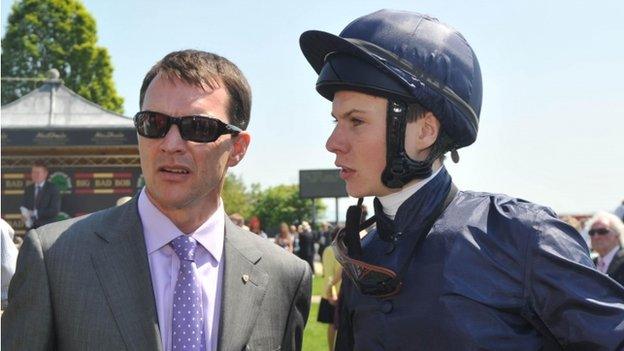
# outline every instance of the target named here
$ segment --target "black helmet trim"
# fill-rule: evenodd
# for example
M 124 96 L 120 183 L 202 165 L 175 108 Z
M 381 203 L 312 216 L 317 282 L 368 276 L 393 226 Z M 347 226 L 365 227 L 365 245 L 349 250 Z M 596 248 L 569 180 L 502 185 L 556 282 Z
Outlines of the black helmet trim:
M 401 188 L 414 179 L 424 179 L 428 177 L 432 174 L 432 167 L 433 161 L 440 155 L 432 155 L 423 161 L 414 160 L 409 157 L 405 149 L 405 133 L 406 129 L 408 108 L 406 103 L 396 98 L 388 98 L 386 130 L 386 165 L 381 176 L 382 183 L 389 188 Z
M 351 55 L 338 52 L 326 55 L 325 63 L 319 74 L 316 86 L 317 91 L 324 97 L 329 100 L 333 100 L 333 95 L 340 90 L 355 90 L 374 95 L 381 95 L 385 97 L 394 96 L 400 96 L 404 99 L 410 99 L 410 93 L 402 82 L 397 78 L 388 74 L 365 61 Z

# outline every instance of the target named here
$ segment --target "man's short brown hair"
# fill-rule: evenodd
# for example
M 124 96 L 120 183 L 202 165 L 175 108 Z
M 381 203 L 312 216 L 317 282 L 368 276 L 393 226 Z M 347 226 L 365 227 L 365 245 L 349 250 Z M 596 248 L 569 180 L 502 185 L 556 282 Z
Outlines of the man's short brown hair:
M 146 91 L 151 82 L 159 73 L 171 78 L 176 78 L 188 84 L 204 88 L 216 89 L 220 87 L 220 82 L 222 82 L 229 95 L 230 101 L 228 108 L 230 123 L 245 130 L 249 122 L 251 106 L 251 89 L 246 79 L 237 66 L 225 58 L 212 53 L 195 50 L 184 50 L 170 53 L 154 65 L 146 75 L 143 81 L 140 91 L 140 108 L 142 108 Z
M 33 169 L 35 167 L 42 168 L 47 172 L 49 173 L 49 169 L 46 163 L 42 160 L 35 160 L 32 166 Z

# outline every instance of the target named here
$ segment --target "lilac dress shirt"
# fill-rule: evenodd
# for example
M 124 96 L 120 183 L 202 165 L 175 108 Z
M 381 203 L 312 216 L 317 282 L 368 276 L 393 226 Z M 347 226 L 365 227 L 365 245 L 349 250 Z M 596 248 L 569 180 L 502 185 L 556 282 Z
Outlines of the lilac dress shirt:
M 179 259 L 169 244 L 170 241 L 183 234 L 160 210 L 153 205 L 146 193 L 144 188 L 139 195 L 138 206 L 139 213 L 143 227 L 158 317 L 161 339 L 164 350 L 168 351 L 172 350 L 171 332 L 173 296 L 180 263 Z M 199 244 L 196 249 L 195 260 L 202 287 L 202 301 L 204 308 L 205 334 L 207 350 L 217 350 L 223 268 L 222 259 L 224 241 L 225 212 L 221 200 L 218 207 L 212 216 L 195 231 L 190 234 Z

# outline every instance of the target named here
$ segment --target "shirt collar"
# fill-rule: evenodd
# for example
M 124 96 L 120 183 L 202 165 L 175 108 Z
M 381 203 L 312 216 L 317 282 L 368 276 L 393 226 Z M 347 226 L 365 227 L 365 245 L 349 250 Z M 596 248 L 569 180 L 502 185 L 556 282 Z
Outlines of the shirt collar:
M 386 216 L 393 220 L 400 206 L 409 198 L 426 184 L 437 175 L 444 166 L 442 166 L 428 177 L 412 185 L 406 187 L 397 192 L 390 194 L 385 196 L 379 197 L 379 202 L 380 201 L 383 207 L 383 211 Z
M 139 195 L 138 204 L 138 209 L 143 227 L 147 251 L 148 255 L 168 244 L 172 240 L 184 233 L 177 228 L 174 223 L 153 204 L 147 195 L 144 187 Z M 220 262 L 222 258 L 225 229 L 225 214 L 221 198 L 217 209 L 205 222 L 190 235 L 203 247 L 210 253 L 217 262 Z
M 42 188 L 44 186 L 45 182 L 45 180 L 39 183 L 35 183 L 35 186 L 38 187 Z

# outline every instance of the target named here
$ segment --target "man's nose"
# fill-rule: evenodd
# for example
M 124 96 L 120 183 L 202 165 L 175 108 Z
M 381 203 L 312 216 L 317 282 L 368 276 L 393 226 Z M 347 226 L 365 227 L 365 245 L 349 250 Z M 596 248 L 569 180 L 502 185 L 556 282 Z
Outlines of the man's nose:
M 162 143 L 160 145 L 161 151 L 169 153 L 173 153 L 182 152 L 185 150 L 186 142 L 181 136 L 179 129 L 177 125 L 172 125 L 167 133 L 163 139 Z
M 339 126 L 337 125 L 334 129 L 331 134 L 327 140 L 326 145 L 326 149 L 330 152 L 336 154 L 340 153 L 344 153 L 348 151 L 348 144 L 343 132 Z

